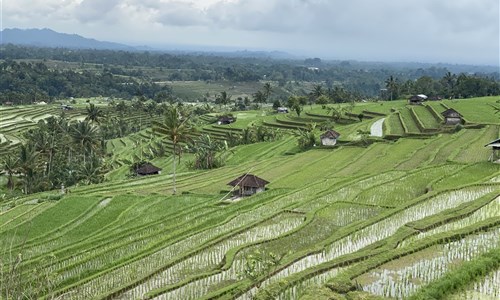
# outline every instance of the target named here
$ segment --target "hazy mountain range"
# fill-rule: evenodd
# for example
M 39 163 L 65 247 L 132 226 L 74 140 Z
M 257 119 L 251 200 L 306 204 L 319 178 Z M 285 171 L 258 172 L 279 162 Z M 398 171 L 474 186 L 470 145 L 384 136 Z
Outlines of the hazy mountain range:
M 80 49 L 99 49 L 122 50 L 126 50 L 130 51 L 135 50 L 145 50 L 122 44 L 86 38 L 76 34 L 72 34 L 60 33 L 47 28 L 41 29 L 21 29 L 13 28 L 11 29 L 4 29 L 1 33 L 0 43 L 6 44 L 10 43 L 20 45 L 26 45 L 40 47 L 56 47 Z
M 133 46 L 117 43 L 86 38 L 76 34 L 72 34 L 60 33 L 47 28 L 41 29 L 23 29 L 13 28 L 0 31 L 0 44 L 10 44 L 41 47 L 52 47 L 79 49 L 99 49 L 133 51 L 166 51 L 176 53 L 212 54 L 217 55 L 221 55 L 235 57 L 260 57 L 283 58 L 295 58 L 286 52 L 274 51 L 258 51 L 236 50 L 221 50 L 213 48 L 194 47 L 174 45 L 167 47 L 155 48 L 147 46 Z
M 111 50 L 136 51 L 155 51 L 176 54 L 211 55 L 230 57 L 245 57 L 264 58 L 281 59 L 302 60 L 307 57 L 298 56 L 282 51 L 264 51 L 254 50 L 232 49 L 221 47 L 212 47 L 177 45 L 170 45 L 150 47 L 151 46 L 134 46 L 118 43 L 98 40 L 87 38 L 74 34 L 60 33 L 47 28 L 41 29 L 29 29 L 7 28 L 0 32 L 0 44 L 12 44 L 26 46 L 57 48 Z M 351 60 L 348 63 L 354 68 L 364 69 L 369 68 L 394 68 L 398 69 L 405 68 L 413 69 L 435 67 L 446 68 L 452 72 L 459 73 L 473 73 L 477 72 L 490 73 L 498 73 L 498 68 L 495 66 L 478 66 L 459 64 L 437 63 L 405 62 L 367 62 Z

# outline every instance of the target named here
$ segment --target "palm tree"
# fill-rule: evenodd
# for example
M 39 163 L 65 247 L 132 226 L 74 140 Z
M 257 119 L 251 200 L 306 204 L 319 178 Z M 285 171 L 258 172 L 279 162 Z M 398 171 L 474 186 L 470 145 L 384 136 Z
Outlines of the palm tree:
M 188 134 L 192 132 L 192 130 L 188 124 L 188 118 L 182 118 L 177 108 L 173 106 L 169 107 L 165 114 L 164 122 L 153 121 L 153 131 L 158 134 L 163 136 L 167 139 L 171 141 L 173 145 L 172 153 L 173 157 L 173 194 L 176 195 L 176 157 L 175 159 L 176 152 L 180 151 L 179 147 L 179 143 L 189 140 Z
M 91 124 L 86 121 L 82 121 L 71 125 L 69 133 L 72 139 L 74 144 L 80 147 L 80 149 L 83 153 L 84 162 L 85 164 L 85 159 L 88 153 L 92 153 L 92 151 L 96 148 L 99 143 L 98 132 L 97 128 L 92 126 Z
M 324 95 L 324 93 L 322 85 L 318 84 L 319 85 L 314 85 L 312 92 L 311 90 L 311 95 L 316 99 L 322 95 Z
M 385 82 L 387 90 L 389 91 L 390 95 L 390 100 L 392 101 L 395 95 L 397 99 L 398 85 L 398 83 L 396 79 L 391 75 Z
M 21 145 L 18 160 L 17 160 L 20 173 L 21 173 L 21 177 L 24 187 L 24 193 L 28 194 L 32 192 L 34 184 L 36 180 L 36 172 L 38 168 L 38 163 L 37 159 L 38 157 L 38 153 L 32 146 L 28 145 Z
M 272 91 L 272 87 L 270 83 L 265 83 L 264 86 L 264 95 L 266 99 L 267 102 L 267 98 L 268 100 Z
M 260 104 L 258 103 L 262 104 L 266 103 L 266 99 L 267 100 L 265 95 L 262 91 L 258 90 L 253 96 L 254 98 L 254 102 Z
M 104 118 L 104 112 L 98 107 L 91 103 L 90 106 L 86 107 L 87 115 L 85 119 L 86 120 L 91 122 L 94 123 L 100 124 L 101 119 Z
M 231 101 L 231 95 L 227 94 L 227 92 L 226 91 L 222 91 L 217 97 L 216 99 L 216 103 L 220 104 L 222 107 L 222 105 L 225 106 Z
M 52 164 L 53 156 L 57 147 L 55 141 L 55 134 L 51 134 L 47 131 L 37 130 L 30 136 L 30 142 L 34 147 L 36 151 L 40 153 L 45 158 L 47 162 L 46 164 L 45 175 L 49 175 L 51 168 Z
M 102 182 L 104 178 L 102 174 L 102 167 L 99 159 L 94 153 L 87 161 L 76 170 L 76 174 L 80 182 L 89 185 L 93 183 L 97 183 Z
M 455 79 L 455 75 L 450 72 L 447 72 L 444 76 L 442 80 L 443 80 L 446 87 L 446 91 L 447 93 L 446 97 L 449 98 L 450 98 L 454 97 Z
M 9 190 L 13 190 L 14 186 L 13 176 L 16 171 L 18 164 L 19 159 L 11 155 L 9 155 L 3 159 L 2 169 L 6 172 L 7 176 L 7 187 Z
M 194 168 L 199 169 L 210 169 L 219 167 L 224 164 L 225 158 L 223 150 L 228 150 L 227 141 L 222 142 L 214 140 L 208 134 L 203 134 L 194 142 L 188 144 L 188 148 L 195 154 Z

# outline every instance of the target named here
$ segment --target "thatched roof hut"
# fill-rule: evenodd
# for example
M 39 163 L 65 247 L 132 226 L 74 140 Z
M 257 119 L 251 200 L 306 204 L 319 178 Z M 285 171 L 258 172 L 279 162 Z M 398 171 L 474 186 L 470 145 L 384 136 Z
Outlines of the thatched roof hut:
M 460 124 L 463 122 L 462 115 L 457 111 L 451 108 L 450 108 L 441 113 L 441 114 L 445 119 L 445 124 L 448 125 L 455 125 Z
M 162 169 L 155 166 L 150 163 L 144 163 L 135 170 L 136 174 L 142 176 L 148 175 L 152 175 L 161 174 L 161 171 Z
M 269 182 L 263 179 L 252 174 L 245 174 L 240 176 L 228 183 L 228 185 L 235 187 L 239 187 L 239 190 L 237 192 L 239 196 L 249 196 L 261 192 L 265 190 L 265 185 L 269 183 Z
M 333 146 L 336 144 L 337 140 L 340 136 L 340 133 L 339 133 L 334 130 L 327 130 L 327 131 L 323 133 L 320 137 L 321 141 L 321 144 L 324 146 Z

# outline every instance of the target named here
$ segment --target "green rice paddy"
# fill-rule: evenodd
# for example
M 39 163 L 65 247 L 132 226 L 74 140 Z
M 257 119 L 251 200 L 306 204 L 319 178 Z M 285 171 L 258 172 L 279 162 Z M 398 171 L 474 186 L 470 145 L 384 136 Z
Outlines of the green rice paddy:
M 309 299 L 307 295 L 315 295 L 317 299 L 367 299 L 368 293 L 381 297 L 407 298 L 434 282 L 438 282 L 466 262 L 477 263 L 490 251 L 500 251 L 500 214 L 498 203 L 500 195 L 500 165 L 488 162 L 491 151 L 485 144 L 499 137 L 500 117 L 489 108 L 499 97 L 428 102 L 439 114 L 448 106 L 458 110 L 466 119 L 466 127 L 451 131 L 425 107 L 408 107 L 404 101 L 358 104 L 355 113 L 366 111 L 385 114 L 384 138 L 368 139 L 368 143 L 362 143 L 363 134 L 382 115 L 333 126 L 341 134 L 338 145 L 331 148 L 317 146 L 307 151 L 299 151 L 291 126 L 306 127 L 318 122 L 315 132 L 319 136 L 319 116 L 276 115 L 268 110 L 236 112 L 237 122 L 224 126 L 210 124 L 200 125 L 200 129 L 214 136 L 260 124 L 282 130 L 283 137 L 275 141 L 236 146 L 231 149 L 225 166 L 214 170 L 193 171 L 185 165 L 193 156 L 185 153 L 179 165 L 177 176 L 177 195 L 172 195 L 171 157 L 154 158 L 154 163 L 163 168 L 161 175 L 127 178 L 127 161 L 144 154 L 153 141 L 159 141 L 145 129 L 137 133 L 108 141 L 107 148 L 115 167 L 101 184 L 69 187 L 70 192 L 53 201 L 58 191 L 21 197 L 0 202 L 0 298 L 5 298 L 7 290 L 22 290 L 27 299 Z M 2 108 L 0 156 L 16 148 L 15 138 L 37 121 L 57 112 L 55 107 Z M 464 283 L 464 289 L 453 297 L 500 297 L 497 266 L 477 278 Z M 228 182 L 245 173 L 251 173 L 270 181 L 264 192 L 238 200 L 228 199 Z M 320 106 L 307 107 L 304 112 L 327 116 Z M 358 291 L 341 290 L 340 286 L 347 282 Z

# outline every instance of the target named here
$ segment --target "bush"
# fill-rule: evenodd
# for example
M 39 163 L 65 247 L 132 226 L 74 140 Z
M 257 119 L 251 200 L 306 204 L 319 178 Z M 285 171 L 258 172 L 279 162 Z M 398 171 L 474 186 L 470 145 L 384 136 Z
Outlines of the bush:
M 60 200 L 63 196 L 63 194 L 52 194 L 48 195 L 46 199 L 51 201 L 55 201 Z
M 385 298 L 378 296 L 377 296 L 367 292 L 355 291 L 353 292 L 349 292 L 347 295 L 346 299 L 349 300 L 381 300 Z
M 333 291 L 337 293 L 345 294 L 351 291 L 355 291 L 356 290 L 356 286 L 349 277 L 343 276 L 337 276 L 327 283 L 326 286 Z
M 463 126 L 461 124 L 457 124 L 454 128 L 454 132 L 458 132 L 463 129 Z

